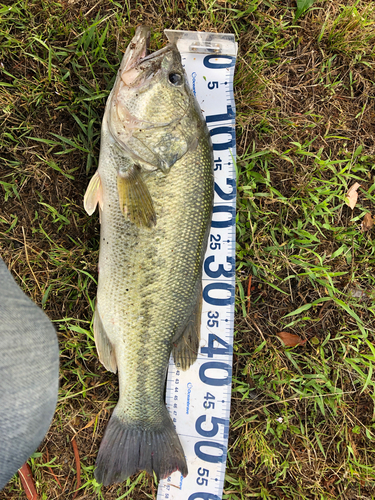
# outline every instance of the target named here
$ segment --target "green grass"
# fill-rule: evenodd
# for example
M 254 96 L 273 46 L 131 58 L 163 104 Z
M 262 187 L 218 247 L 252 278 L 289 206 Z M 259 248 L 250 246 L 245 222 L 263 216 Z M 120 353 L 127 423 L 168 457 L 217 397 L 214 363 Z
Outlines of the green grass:
M 103 489 L 93 478 L 93 466 L 105 424 L 117 399 L 117 380 L 98 363 L 91 326 L 96 289 L 98 250 L 98 218 L 86 216 L 82 205 L 84 191 L 98 161 L 101 118 L 122 54 L 139 23 L 152 25 L 152 49 L 164 45 L 163 28 L 234 32 L 240 47 L 235 79 L 238 157 L 237 288 L 231 429 L 224 499 L 375 499 L 375 425 L 374 402 L 375 378 L 375 255 L 374 230 L 363 232 L 360 224 L 366 212 L 375 215 L 374 74 L 375 2 L 318 0 L 296 20 L 296 3 L 291 0 L 202 1 L 194 0 L 72 2 L 22 1 L 0 7 L 0 251 L 22 288 L 45 310 L 58 329 L 61 357 L 60 396 L 55 418 L 45 442 L 29 461 L 42 499 L 72 498 L 77 480 L 71 439 L 76 433 L 82 471 L 82 485 L 78 497 L 110 500 L 155 498 L 157 484 L 143 472 L 122 484 Z M 284 330 L 308 340 L 303 347 L 285 348 L 276 335 Z M 0 495 L 3 500 L 25 498 L 17 475 Z M 353 211 L 345 204 L 347 190 L 355 181 L 361 184 L 358 203 Z M 49 467 L 66 489 L 63 494 Z

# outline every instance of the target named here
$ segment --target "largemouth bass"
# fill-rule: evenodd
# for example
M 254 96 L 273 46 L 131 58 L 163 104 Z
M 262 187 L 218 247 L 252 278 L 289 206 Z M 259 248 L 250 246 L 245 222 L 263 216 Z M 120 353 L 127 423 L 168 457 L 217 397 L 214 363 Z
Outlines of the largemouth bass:
M 98 289 L 94 321 L 94 335 L 99 358 L 105 367 L 115 373 L 118 369 L 120 396 L 106 429 L 97 457 L 95 478 L 105 485 L 122 481 L 139 470 L 154 471 L 158 478 L 165 478 L 178 469 L 185 477 L 188 472 L 183 450 L 164 402 L 166 376 L 170 353 L 184 370 L 196 360 L 198 350 L 202 296 L 202 264 L 207 244 L 213 204 L 213 157 L 210 136 L 200 109 L 188 85 L 177 47 L 172 44 L 147 56 L 150 29 L 139 26 L 125 53 L 103 117 L 99 166 L 86 191 L 84 202 L 85 209 L 91 215 L 98 203 L 101 222 Z

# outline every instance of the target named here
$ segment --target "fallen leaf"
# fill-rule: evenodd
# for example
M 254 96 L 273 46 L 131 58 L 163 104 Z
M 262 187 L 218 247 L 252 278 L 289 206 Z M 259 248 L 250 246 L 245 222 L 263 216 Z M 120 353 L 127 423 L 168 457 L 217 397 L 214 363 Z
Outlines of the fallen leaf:
M 281 333 L 277 333 L 277 335 L 287 348 L 288 347 L 292 347 L 300 345 L 303 345 L 308 341 L 303 339 L 297 335 L 286 332 L 279 332 Z
M 30 466 L 26 462 L 18 471 L 19 477 L 20 475 L 21 482 L 26 494 L 27 499 L 30 500 L 38 500 L 38 496 L 36 491 L 34 482 Z
M 367 231 L 371 229 L 373 227 L 374 223 L 374 221 L 370 213 L 366 213 L 361 224 L 361 227 L 363 231 Z
M 361 185 L 357 182 L 356 181 L 349 189 L 346 195 L 347 201 L 347 205 L 353 210 L 357 203 L 358 198 L 358 194 L 357 190 Z

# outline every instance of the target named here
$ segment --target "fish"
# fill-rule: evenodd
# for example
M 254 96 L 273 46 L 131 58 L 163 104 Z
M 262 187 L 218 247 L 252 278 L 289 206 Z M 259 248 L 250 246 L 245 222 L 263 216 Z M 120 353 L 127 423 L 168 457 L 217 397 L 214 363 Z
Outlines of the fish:
M 98 453 L 94 475 L 97 481 L 106 485 L 122 482 L 134 473 L 144 470 L 162 480 L 177 470 L 185 477 L 189 471 L 183 449 L 164 401 L 167 370 L 171 353 L 177 366 L 186 371 L 195 361 L 199 347 L 202 300 L 202 269 L 212 217 L 214 189 L 213 150 L 210 135 L 198 104 L 190 89 L 177 46 L 170 44 L 148 55 L 150 28 L 140 25 L 126 50 L 112 90 L 107 100 L 102 124 L 99 163 L 84 195 L 84 208 L 90 216 L 99 205 L 100 226 L 99 273 L 97 294 L 93 323 L 94 337 L 99 359 L 106 369 L 119 375 L 119 399 L 108 423 Z

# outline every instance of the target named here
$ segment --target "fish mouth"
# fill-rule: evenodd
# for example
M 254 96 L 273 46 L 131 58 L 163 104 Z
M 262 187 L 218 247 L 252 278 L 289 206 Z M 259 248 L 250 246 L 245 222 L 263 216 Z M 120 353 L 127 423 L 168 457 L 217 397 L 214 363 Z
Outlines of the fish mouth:
M 121 80 L 127 85 L 131 84 L 136 79 L 137 71 L 142 65 L 143 63 L 147 63 L 175 49 L 175 45 L 169 44 L 165 47 L 159 50 L 149 54 L 149 50 L 151 31 L 149 27 L 143 26 L 139 26 L 136 30 L 135 34 L 128 46 L 125 54 L 123 62 L 120 68 Z
M 140 61 L 148 55 L 148 51 L 150 42 L 151 31 L 149 27 L 143 26 L 138 26 L 134 36 L 127 48 L 124 59 L 124 67 L 119 70 L 123 73 L 129 71 L 138 65 Z

